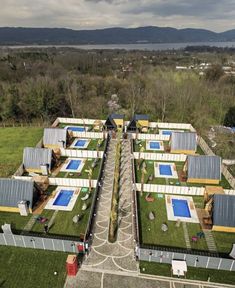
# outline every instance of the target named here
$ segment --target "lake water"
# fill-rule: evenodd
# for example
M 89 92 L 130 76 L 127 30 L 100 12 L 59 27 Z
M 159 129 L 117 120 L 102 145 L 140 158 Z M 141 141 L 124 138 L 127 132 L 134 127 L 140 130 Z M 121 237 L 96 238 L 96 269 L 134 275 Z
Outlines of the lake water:
M 89 50 L 102 49 L 100 50 L 109 49 L 113 49 L 136 50 L 158 51 L 165 50 L 173 50 L 173 49 L 177 50 L 182 49 L 188 46 L 201 46 L 230 47 L 235 48 L 235 42 L 190 42 L 186 43 L 153 43 L 131 44 L 115 44 L 93 45 L 33 45 L 11 46 L 1 46 L 2 49 L 7 48 L 15 49 L 18 48 L 47 48 L 52 47 L 63 48 L 67 47 L 79 49 Z

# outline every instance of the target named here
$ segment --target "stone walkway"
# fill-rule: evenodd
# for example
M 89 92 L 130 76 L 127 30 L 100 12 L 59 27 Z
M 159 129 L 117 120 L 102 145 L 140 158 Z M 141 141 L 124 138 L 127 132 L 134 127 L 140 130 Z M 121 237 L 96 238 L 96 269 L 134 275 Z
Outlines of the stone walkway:
M 187 249 L 191 249 L 190 239 L 189 236 L 186 222 L 182 222 L 182 224 L 184 235 L 186 247 Z
M 205 238 L 208 248 L 210 252 L 217 252 L 217 249 L 216 244 L 213 237 L 211 230 L 204 229 L 203 231 L 205 236 Z
M 122 143 L 121 162 L 120 169 L 120 189 L 118 226 L 117 239 L 115 243 L 110 243 L 108 240 L 109 224 L 114 175 L 116 148 L 117 140 L 113 139 L 109 143 L 103 177 L 103 183 L 100 194 L 93 232 L 93 241 L 90 253 L 83 263 L 82 267 L 76 277 L 68 277 L 65 284 L 65 287 L 79 287 L 81 280 L 85 277 L 84 274 L 86 270 L 104 270 L 112 272 L 118 272 L 122 271 L 137 274 L 137 264 L 134 257 L 134 251 L 132 227 L 132 199 L 131 194 L 132 180 L 131 159 L 131 142 L 128 140 L 123 140 Z M 94 287 L 95 283 L 91 286 Z

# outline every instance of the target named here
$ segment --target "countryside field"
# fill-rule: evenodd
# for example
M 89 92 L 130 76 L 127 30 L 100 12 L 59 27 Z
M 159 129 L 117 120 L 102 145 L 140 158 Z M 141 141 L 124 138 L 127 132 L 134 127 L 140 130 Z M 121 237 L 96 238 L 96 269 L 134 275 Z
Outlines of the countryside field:
M 22 287 L 26 288 L 37 287 L 48 287 L 59 288 L 63 287 L 66 275 L 65 272 L 65 263 L 67 255 L 66 253 L 58 252 L 52 252 L 37 250 L 0 246 L 0 287 L 7 288 L 15 288 Z M 22 158 L 22 151 L 25 146 L 35 146 L 42 136 L 42 128 L 23 127 L 25 128 L 16 127 L 18 128 L 1 128 L 0 131 L 0 166 L 0 177 L 8 177 L 15 171 L 21 162 Z M 23 218 L 20 224 L 15 228 L 22 228 L 26 221 Z M 4 223 L 4 214 L 2 211 L 1 216 L 0 224 Z M 15 218 L 11 212 L 11 216 L 13 223 Z M 54 271 L 57 271 L 58 275 L 54 275 Z M 7 218 L 9 219 L 9 213 L 6 213 Z

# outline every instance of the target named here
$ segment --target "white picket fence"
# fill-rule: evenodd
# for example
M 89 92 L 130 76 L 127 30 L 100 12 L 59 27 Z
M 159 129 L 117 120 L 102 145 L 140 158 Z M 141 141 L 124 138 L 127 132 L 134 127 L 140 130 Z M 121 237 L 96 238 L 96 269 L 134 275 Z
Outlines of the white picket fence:
M 72 149 L 66 149 L 62 148 L 60 149 L 61 153 L 61 156 L 71 157 L 86 158 L 103 158 L 103 156 L 104 152 L 102 151 L 97 152 L 97 151 L 84 150 Z
M 59 117 L 57 118 L 59 123 L 63 123 L 67 124 L 65 123 L 74 124 L 78 124 L 93 125 L 96 120 L 97 122 L 97 119 L 90 119 L 74 118 L 67 118 Z M 102 120 L 98 119 L 99 122 L 100 120 L 103 124 L 107 121 L 106 120 Z
M 185 162 L 187 157 L 188 156 L 183 154 L 179 154 L 161 153 L 154 153 L 138 152 L 134 152 L 134 159 L 141 159 L 157 161 L 168 161 L 181 162 Z
M 89 187 L 89 179 L 79 179 L 67 178 L 63 178 L 49 177 L 49 185 L 63 186 L 76 187 Z M 16 179 L 28 181 L 32 181 L 33 178 L 29 176 L 13 176 L 14 179 Z M 95 188 L 97 184 L 97 180 L 91 180 L 91 187 L 94 188 Z
M 49 177 L 49 184 L 52 185 L 64 186 L 75 187 L 89 187 L 89 180 L 87 179 L 81 179 L 63 178 Z M 97 180 L 91 180 L 91 187 L 94 188 L 95 188 L 97 184 Z
M 177 129 L 190 130 L 194 129 L 192 125 L 187 123 L 170 123 L 154 122 L 150 122 L 150 127 L 156 127 L 156 126 L 160 129 Z
M 204 187 L 194 187 L 178 186 L 168 185 L 148 184 L 144 184 L 143 191 L 147 192 L 158 193 L 168 194 L 172 194 L 189 195 L 200 196 L 204 195 Z M 141 191 L 141 183 L 136 183 L 136 189 L 137 191 Z
M 170 137 L 170 135 L 153 134 L 142 134 L 138 133 L 137 139 L 142 140 L 150 140 L 165 141 L 169 141 Z M 129 133 L 129 135 L 130 135 L 132 139 L 136 139 L 136 133 Z
M 84 132 L 72 131 L 72 133 L 73 137 L 82 138 L 87 138 L 100 139 L 107 138 L 107 133 L 103 132 Z

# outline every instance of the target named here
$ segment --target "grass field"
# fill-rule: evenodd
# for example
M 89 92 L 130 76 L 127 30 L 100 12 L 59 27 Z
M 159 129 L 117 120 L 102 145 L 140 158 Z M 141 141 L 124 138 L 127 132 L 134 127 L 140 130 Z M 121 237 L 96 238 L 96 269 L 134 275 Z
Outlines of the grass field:
M 80 234 L 84 234 L 86 231 L 87 226 L 90 213 L 90 210 L 94 192 L 93 190 L 89 198 L 85 202 L 87 204 L 87 209 L 84 211 L 82 211 L 82 205 L 85 203 L 80 198 L 84 197 L 84 193 L 80 192 L 74 207 L 72 211 L 59 211 L 55 218 L 53 226 L 50 228 L 49 233 L 53 234 L 64 235 L 75 236 L 79 237 Z M 44 224 L 42 224 L 38 222 L 36 222 L 33 227 L 31 231 L 34 232 L 38 232 L 43 233 L 44 231 Z M 55 210 L 48 210 L 44 209 L 40 216 L 42 216 L 46 218 L 48 218 L 48 222 L 50 220 Z M 79 215 L 78 214 L 81 216 L 81 220 L 76 224 L 73 223 L 72 219 L 75 215 Z
M 165 161 L 160 161 L 144 160 L 146 167 L 147 174 L 145 174 L 144 179 L 144 183 L 152 184 L 167 185 L 176 185 L 180 186 L 197 187 L 201 187 L 213 185 L 214 184 L 210 184 L 192 183 L 182 182 L 178 179 L 166 178 L 158 178 L 154 177 L 152 181 L 148 181 L 148 177 L 151 175 L 155 175 L 154 167 L 154 163 L 157 162 L 163 162 Z M 140 183 L 141 181 L 141 173 L 142 175 L 141 167 L 138 171 L 137 167 L 139 159 L 135 160 L 135 168 L 136 182 Z M 221 178 L 220 185 L 225 189 L 231 189 L 230 185 L 224 176 L 223 174 Z M 173 162 L 171 163 L 175 163 L 176 169 L 176 170 L 179 176 L 182 171 L 183 171 L 184 163 L 182 162 Z M 140 159 L 140 167 L 142 166 L 143 160 L 144 159 Z M 170 161 L 166 161 L 164 162 L 170 163 L 172 162 Z
M 147 202 L 145 199 L 146 193 L 144 193 L 142 197 L 138 194 L 138 204 L 140 229 L 141 233 L 141 241 L 143 244 L 154 245 L 159 245 L 173 247 L 186 248 L 182 223 L 181 223 L 180 227 L 176 227 L 176 221 L 168 221 L 167 217 L 167 213 L 165 205 L 165 197 L 161 198 L 156 198 L 157 194 L 153 193 L 155 199 L 154 202 Z M 186 223 L 190 239 L 194 236 L 201 231 L 200 225 L 195 223 Z M 192 244 L 192 249 L 201 250 L 208 250 L 207 245 L 205 239 L 201 239 L 196 243 Z M 161 225 L 166 222 L 168 226 L 168 231 L 164 232 L 161 229 Z M 155 213 L 155 219 L 152 221 L 149 220 L 148 216 L 151 211 Z M 199 202 L 203 201 L 203 197 L 195 197 L 195 206 Z
M 0 131 L 0 177 L 7 177 L 14 173 L 17 168 L 22 161 L 23 155 L 23 148 L 29 146 L 27 147 L 31 147 L 35 146 L 42 136 L 43 134 L 43 129 L 36 127 L 15 127 L 11 128 L 1 128 Z
M 0 287 L 5 288 L 19 288 L 17 287 L 32 288 L 51 287 L 58 288 L 63 287 L 66 275 L 65 269 L 66 253 L 58 252 L 53 252 L 12 247 L 8 246 L 0 246 Z M 22 160 L 22 154 L 24 146 L 35 146 L 42 136 L 43 132 L 43 128 L 21 127 L 15 128 L 0 128 L 0 177 L 7 177 L 14 173 Z M 19 217 L 18 213 L 14 213 L 0 212 L 0 226 L 6 222 L 12 224 L 15 229 L 22 229 L 27 222 L 29 217 Z M 53 275 L 54 271 L 58 272 L 57 276 Z
M 188 267 L 188 271 L 186 275 L 186 279 L 208 281 L 208 278 L 210 278 L 210 282 L 213 282 L 230 284 L 234 285 L 235 281 L 235 273 L 233 272 L 220 270 L 208 269 L 196 268 L 192 267 Z M 150 262 L 140 261 L 140 272 L 145 274 L 160 275 L 170 277 L 171 275 L 171 265 L 167 264 L 162 264 Z
M 16 288 L 20 287 L 29 288 L 39 288 L 46 287 L 61 288 L 63 287 L 66 275 L 65 265 L 67 254 L 62 252 L 50 252 L 41 250 L 37 250 L 20 248 L 0 246 L 0 287 L 5 288 Z M 59 274 L 54 275 L 55 270 Z
M 149 245 L 156 245 L 173 247 L 182 248 L 186 248 L 182 223 L 181 223 L 180 227 L 176 227 L 176 222 L 172 221 L 168 221 L 166 209 L 165 204 L 165 197 L 161 198 L 157 198 L 157 193 L 150 194 L 155 198 L 154 202 L 148 202 L 144 199 L 147 194 L 148 193 L 144 193 L 141 197 L 139 192 L 137 196 L 138 202 L 139 219 L 140 233 L 140 237 L 141 243 Z M 230 253 L 234 239 L 233 233 L 228 233 L 212 232 L 217 246 L 218 251 L 224 253 Z M 194 223 L 186 223 L 187 228 L 190 240 L 192 236 L 196 236 L 198 232 L 202 231 L 200 224 Z M 207 242 L 202 237 L 198 242 L 194 243 L 191 242 L 191 249 L 208 251 Z M 198 196 L 194 196 L 193 198 L 196 208 L 203 208 L 203 197 Z M 168 231 L 164 233 L 161 229 L 162 223 L 167 223 L 168 227 Z M 152 221 L 149 220 L 148 216 L 151 211 L 155 213 L 155 219 Z

